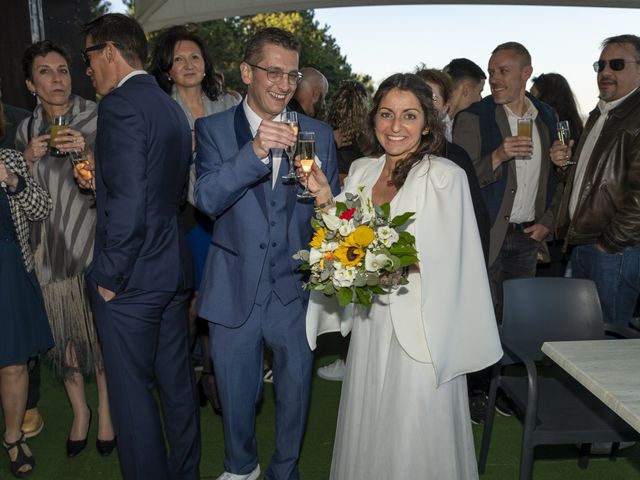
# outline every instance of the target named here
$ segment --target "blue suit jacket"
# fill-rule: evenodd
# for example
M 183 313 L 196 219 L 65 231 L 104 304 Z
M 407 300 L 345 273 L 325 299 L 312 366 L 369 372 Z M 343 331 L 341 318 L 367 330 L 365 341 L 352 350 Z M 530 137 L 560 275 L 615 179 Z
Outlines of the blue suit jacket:
M 271 173 L 271 165 L 266 165 L 254 154 L 249 124 L 241 104 L 231 109 L 199 120 L 195 124 L 197 144 L 195 199 L 198 209 L 215 218 L 213 233 L 199 292 L 197 308 L 200 316 L 215 323 L 231 327 L 240 326 L 246 321 L 253 307 L 266 254 L 264 243 L 269 237 L 268 211 L 262 182 L 267 181 Z M 287 201 L 287 220 L 288 256 L 279 260 L 289 263 L 292 274 L 296 277 L 300 301 L 306 306 L 309 293 L 301 288 L 305 275 L 297 270 L 298 264 L 291 256 L 299 250 L 307 248 L 312 235 L 310 220 L 314 212 L 313 202 L 302 202 L 296 198 L 296 186 L 283 184 L 277 187 L 291 189 Z M 338 184 L 336 150 L 331 128 L 327 125 L 304 115 L 298 114 L 300 131 L 314 131 L 316 135 L 316 154 L 320 160 L 322 169 L 329 180 L 334 194 L 339 190 Z
M 99 106 L 96 145 L 96 192 L 97 222 L 94 258 L 87 272 L 88 278 L 99 285 L 117 293 L 129 287 L 150 291 L 175 291 L 192 286 L 192 269 L 188 247 L 178 223 L 179 209 L 187 179 L 191 149 L 191 135 L 187 120 L 179 105 L 161 89 L 152 75 L 135 75 L 102 99 Z

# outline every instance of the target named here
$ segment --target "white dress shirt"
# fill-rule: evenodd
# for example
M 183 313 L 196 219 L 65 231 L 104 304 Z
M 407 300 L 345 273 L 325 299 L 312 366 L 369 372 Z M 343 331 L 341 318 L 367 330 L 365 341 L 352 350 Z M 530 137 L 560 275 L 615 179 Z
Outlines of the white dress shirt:
M 134 70 L 121 79 L 116 88 L 117 88 L 123 85 L 126 81 L 134 76 L 138 75 L 147 74 L 147 72 L 143 70 Z
M 242 104 L 247 119 L 253 136 L 254 138 L 262 121 L 262 119 L 249 107 L 246 96 Z M 272 148 L 271 151 L 272 177 L 272 188 L 274 188 L 278 179 L 278 174 L 283 155 L 283 149 L 279 148 Z M 272 119 L 275 121 L 281 121 L 282 117 L 282 112 Z M 261 159 L 264 164 L 268 165 L 270 160 L 268 156 Z
M 537 194 L 541 168 L 542 157 L 540 136 L 535 121 L 538 115 L 538 111 L 529 99 L 525 97 L 525 101 L 528 107 L 524 115 L 520 117 L 515 114 L 505 105 L 502 105 L 507 116 L 512 136 L 517 136 L 517 120 L 523 118 L 533 118 L 533 123 L 532 134 L 533 152 L 530 158 L 522 158 L 516 157 L 513 161 L 515 162 L 516 172 L 517 188 L 510 216 L 510 223 L 521 223 L 535 220 L 535 202 Z

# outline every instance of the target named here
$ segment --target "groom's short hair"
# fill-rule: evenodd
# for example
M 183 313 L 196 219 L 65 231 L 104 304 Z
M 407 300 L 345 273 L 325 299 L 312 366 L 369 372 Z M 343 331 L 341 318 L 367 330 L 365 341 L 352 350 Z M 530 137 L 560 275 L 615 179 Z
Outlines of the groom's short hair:
M 300 54 L 300 44 L 293 34 L 284 30 L 274 27 L 270 27 L 258 31 L 249 39 L 245 47 L 243 62 L 256 64 L 262 60 L 262 54 L 264 46 L 268 44 L 276 45 L 288 50 L 293 50 Z

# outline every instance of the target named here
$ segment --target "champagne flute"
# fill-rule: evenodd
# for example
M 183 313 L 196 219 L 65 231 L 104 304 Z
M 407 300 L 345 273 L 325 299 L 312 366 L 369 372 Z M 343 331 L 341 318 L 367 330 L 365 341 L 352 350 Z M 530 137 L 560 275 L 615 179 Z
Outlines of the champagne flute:
M 315 132 L 299 132 L 298 139 L 298 153 L 302 170 L 305 174 L 306 181 L 304 191 L 296 196 L 301 199 L 308 199 L 315 198 L 315 194 L 308 190 L 308 178 L 315 160 Z
M 296 149 L 297 140 L 292 146 L 288 146 L 283 150 L 286 153 L 289 164 L 289 169 L 287 174 L 281 177 L 285 180 L 294 181 L 298 179 L 295 167 L 294 157 Z M 294 135 L 297 139 L 299 128 L 297 112 L 293 111 L 285 111 L 282 116 L 282 122 L 288 124 L 292 127 Z
M 67 154 L 71 162 L 73 167 L 83 179 L 90 182 L 91 186 L 91 190 L 95 198 L 95 182 L 94 175 L 92 171 L 85 168 L 89 165 L 89 160 L 85 152 L 81 151 L 79 152 L 71 151 Z
M 568 147 L 570 139 L 570 129 L 569 122 L 565 120 L 566 121 L 559 121 L 557 124 L 557 137 L 560 142 L 564 145 Z M 578 163 L 567 156 L 565 165 L 573 165 Z

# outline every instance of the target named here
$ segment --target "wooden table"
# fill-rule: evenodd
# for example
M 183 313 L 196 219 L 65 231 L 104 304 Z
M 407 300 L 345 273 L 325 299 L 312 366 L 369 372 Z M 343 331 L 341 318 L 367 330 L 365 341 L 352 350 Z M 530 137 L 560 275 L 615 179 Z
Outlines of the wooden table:
M 621 340 L 572 341 L 562 342 L 545 342 L 541 348 L 544 353 L 583 385 L 635 429 L 640 432 L 640 339 L 627 339 Z

